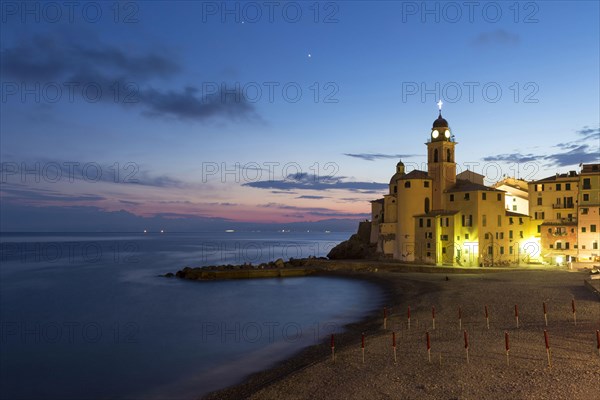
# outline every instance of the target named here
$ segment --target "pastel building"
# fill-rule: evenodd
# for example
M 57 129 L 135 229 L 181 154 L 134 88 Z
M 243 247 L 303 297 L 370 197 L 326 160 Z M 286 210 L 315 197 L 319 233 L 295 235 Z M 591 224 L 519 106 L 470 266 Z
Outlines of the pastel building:
M 540 256 L 540 238 L 536 236 L 535 225 L 529 216 L 523 198 L 529 195 L 522 182 L 505 182 L 505 186 L 518 186 L 507 190 L 483 185 L 484 176 L 467 170 L 460 174 L 456 174 L 455 148 L 457 143 L 448 123 L 442 116 L 440 108 L 439 116 L 433 123 L 427 143 L 427 171 L 415 170 L 407 172 L 401 160 L 397 165 L 395 173 L 390 180 L 388 193 L 381 199 L 372 201 L 371 242 L 377 245 L 378 252 L 384 257 L 402 261 L 440 265 L 480 266 L 489 265 L 504 265 L 538 261 Z

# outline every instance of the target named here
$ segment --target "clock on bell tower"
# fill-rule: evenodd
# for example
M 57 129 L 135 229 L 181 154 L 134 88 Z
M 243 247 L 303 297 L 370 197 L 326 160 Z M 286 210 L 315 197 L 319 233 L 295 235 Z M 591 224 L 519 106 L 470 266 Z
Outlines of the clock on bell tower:
M 433 123 L 431 131 L 430 139 L 427 144 L 428 150 L 428 174 L 433 179 L 432 210 L 438 210 L 445 209 L 444 196 L 444 192 L 456 183 L 456 167 L 454 155 L 455 151 L 455 142 L 447 121 L 442 117 L 441 110 L 443 104 L 440 99 L 438 103 L 439 111 L 439 116 Z

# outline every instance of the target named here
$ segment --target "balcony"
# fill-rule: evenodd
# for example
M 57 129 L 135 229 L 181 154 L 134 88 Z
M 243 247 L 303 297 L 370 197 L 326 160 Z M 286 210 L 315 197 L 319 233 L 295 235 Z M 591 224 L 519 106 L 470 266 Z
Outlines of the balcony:
M 575 207 L 574 203 L 568 203 L 566 204 L 553 204 L 552 207 L 554 209 L 574 209 Z

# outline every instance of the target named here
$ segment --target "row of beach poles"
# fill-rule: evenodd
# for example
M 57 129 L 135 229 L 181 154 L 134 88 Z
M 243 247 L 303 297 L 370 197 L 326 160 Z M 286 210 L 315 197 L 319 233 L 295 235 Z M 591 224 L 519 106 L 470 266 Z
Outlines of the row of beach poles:
M 574 325 L 577 325 L 576 310 L 575 300 L 573 299 L 571 302 L 572 316 Z M 548 326 L 548 317 L 547 306 L 546 302 L 542 302 L 542 307 L 545 324 L 545 326 Z M 514 312 L 516 327 L 519 328 L 519 309 L 517 303 L 514 306 Z M 489 323 L 490 315 L 487 304 L 484 307 L 484 312 L 486 323 L 487 330 L 489 328 Z M 388 310 L 386 306 L 383 310 L 383 323 L 384 329 L 387 329 Z M 432 329 L 436 329 L 436 314 L 435 305 L 432 308 Z M 458 321 L 459 329 L 462 329 L 462 308 L 458 306 Z M 408 329 L 411 329 L 411 310 L 409 305 L 407 312 L 407 325 Z
M 552 364 L 549 333 L 544 328 L 544 338 L 549 368 Z M 469 336 L 467 330 L 463 330 L 464 345 L 467 365 L 469 362 Z M 510 339 L 509 332 L 505 331 L 504 333 L 506 357 L 506 362 L 509 366 Z M 428 356 L 428 362 L 431 362 L 431 340 L 430 331 L 425 331 L 425 339 Z M 397 363 L 396 336 L 396 332 L 392 331 L 392 343 L 394 362 Z M 548 327 L 548 308 L 546 302 L 542 302 L 542 308 L 545 326 Z M 575 299 L 571 300 L 571 308 L 573 320 L 573 324 L 577 326 L 576 309 Z M 365 334 L 361 333 L 361 348 L 362 362 L 365 363 Z M 487 330 L 490 328 L 489 322 L 490 316 L 488 305 L 484 305 L 484 313 Z M 331 333 L 331 353 L 332 361 L 335 362 L 335 336 Z M 387 331 L 388 310 L 385 306 L 383 312 L 383 328 Z M 516 326 L 519 329 L 519 309 L 517 304 L 514 305 L 514 314 Z M 432 318 L 432 329 L 436 330 L 436 311 L 434 305 L 431 312 Z M 462 331 L 462 308 L 458 306 L 458 327 Z M 596 347 L 600 357 L 600 331 L 596 329 Z M 411 311 L 410 306 L 407 309 L 407 326 L 410 331 L 411 328 Z
M 544 329 L 544 338 L 546 351 L 547 355 L 548 367 L 552 367 L 550 341 L 548 332 Z M 504 337 L 507 367 L 509 365 L 510 339 L 509 333 L 505 330 Z M 463 333 L 465 353 L 466 353 L 466 363 L 469 364 L 469 336 L 467 330 L 464 330 Z M 431 339 L 429 331 L 425 332 L 425 333 L 428 362 L 431 363 Z M 397 363 L 396 336 L 396 332 L 392 332 L 392 343 L 394 363 Z M 361 347 L 362 363 L 365 364 L 365 334 L 361 333 Z M 332 360 L 335 364 L 335 335 L 331 333 L 331 354 Z M 599 357 L 600 355 L 600 331 L 596 329 L 596 345 Z

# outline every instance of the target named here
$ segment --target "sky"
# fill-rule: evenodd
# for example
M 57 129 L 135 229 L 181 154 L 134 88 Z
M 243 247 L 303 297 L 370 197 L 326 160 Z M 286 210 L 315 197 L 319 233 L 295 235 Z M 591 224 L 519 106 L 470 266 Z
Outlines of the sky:
M 457 140 L 456 155 L 459 172 L 467 168 L 486 175 L 488 185 L 508 175 L 532 180 L 579 168 L 580 163 L 598 162 L 600 135 L 600 11 L 598 1 L 468 2 L 194 2 L 190 1 L 102 2 L 5 2 L 1 3 L 0 77 L 2 82 L 0 119 L 1 211 L 0 230 L 101 230 L 184 229 L 203 230 L 263 223 L 286 224 L 334 219 L 363 220 L 370 217 L 370 200 L 381 198 L 400 158 L 409 169 L 425 169 L 425 145 L 442 99 L 442 112 Z

